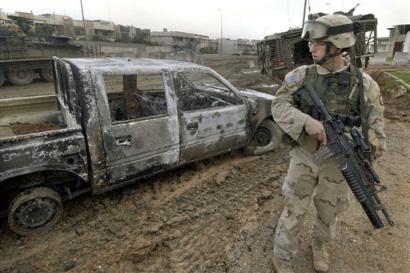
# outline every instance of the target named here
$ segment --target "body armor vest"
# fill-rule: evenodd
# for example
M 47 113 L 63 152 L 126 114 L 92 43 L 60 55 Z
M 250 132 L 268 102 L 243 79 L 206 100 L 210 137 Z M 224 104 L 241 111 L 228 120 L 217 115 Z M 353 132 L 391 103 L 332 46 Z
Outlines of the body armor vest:
M 360 83 L 362 75 L 358 69 L 350 65 L 347 69 L 341 72 L 331 73 L 324 75 L 319 75 L 316 70 L 316 66 L 311 65 L 307 68 L 306 73 L 305 82 L 310 82 L 327 109 L 332 115 L 343 122 L 347 127 L 360 126 L 361 122 L 361 96 L 363 96 L 363 87 Z M 298 108 L 304 112 L 309 114 L 320 121 L 319 113 L 315 113 L 312 105 L 304 105 L 305 101 L 301 100 Z

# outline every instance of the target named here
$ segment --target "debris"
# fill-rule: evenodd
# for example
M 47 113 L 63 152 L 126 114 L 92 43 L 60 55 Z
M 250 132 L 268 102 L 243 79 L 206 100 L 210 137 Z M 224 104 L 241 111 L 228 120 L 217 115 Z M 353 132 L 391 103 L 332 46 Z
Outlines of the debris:
M 401 85 L 396 88 L 392 90 L 392 99 L 396 99 L 406 94 L 407 93 L 407 89 L 403 86 Z
M 65 259 L 63 258 L 58 261 L 62 264 L 60 264 L 60 269 L 65 272 L 70 270 L 74 268 L 76 265 L 76 264 L 73 260 L 69 259 Z
M 218 173 L 215 178 L 215 182 L 219 185 L 223 183 L 223 181 L 224 183 L 226 179 L 229 174 L 229 172 L 225 171 L 221 171 L 223 172 Z

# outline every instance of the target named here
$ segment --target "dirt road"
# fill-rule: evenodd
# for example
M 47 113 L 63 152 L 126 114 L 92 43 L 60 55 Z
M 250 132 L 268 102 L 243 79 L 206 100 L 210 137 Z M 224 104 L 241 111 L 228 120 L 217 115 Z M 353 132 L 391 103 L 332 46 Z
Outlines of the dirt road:
M 274 228 L 283 206 L 281 191 L 282 182 L 287 169 L 289 147 L 282 146 L 276 151 L 262 156 L 246 157 L 238 152 L 209 159 L 102 196 L 87 196 L 65 203 L 64 219 L 51 231 L 31 238 L 20 237 L 8 231 L 4 220 L 0 226 L 0 273 L 108 272 L 205 273 L 268 273 L 273 271 L 270 261 L 272 254 Z M 332 263 L 329 273 L 368 273 L 387 272 L 408 273 L 410 266 L 410 151 L 408 141 L 410 137 L 410 122 L 386 120 L 386 131 L 388 138 L 388 153 L 376 165 L 376 169 L 388 190 L 380 194 L 396 223 L 396 227 L 388 227 L 375 232 L 359 206 L 352 196 L 352 205 L 341 217 L 336 241 L 331 245 Z M 311 258 L 310 230 L 313 213 L 306 220 L 306 228 L 301 235 L 301 250 L 296 262 L 296 273 L 314 273 Z

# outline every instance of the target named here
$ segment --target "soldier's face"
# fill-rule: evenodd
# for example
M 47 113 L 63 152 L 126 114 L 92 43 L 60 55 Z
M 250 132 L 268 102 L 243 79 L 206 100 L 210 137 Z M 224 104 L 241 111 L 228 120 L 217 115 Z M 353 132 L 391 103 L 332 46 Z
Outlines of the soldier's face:
M 309 51 L 311 54 L 314 62 L 316 63 L 320 61 L 326 54 L 326 44 L 325 42 L 315 41 L 309 41 L 308 45 L 309 47 Z
M 322 41 L 314 41 L 314 40 L 308 42 L 309 50 L 312 56 L 314 63 L 319 63 L 326 54 L 326 42 Z M 337 48 L 332 45 L 331 44 L 330 50 L 330 54 L 332 54 L 336 53 L 337 49 Z

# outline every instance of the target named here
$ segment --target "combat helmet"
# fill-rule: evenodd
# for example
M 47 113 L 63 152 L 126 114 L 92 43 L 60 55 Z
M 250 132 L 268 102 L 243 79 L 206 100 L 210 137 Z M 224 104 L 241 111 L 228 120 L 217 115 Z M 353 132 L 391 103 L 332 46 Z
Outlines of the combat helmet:
M 318 18 L 315 20 L 310 20 L 305 22 L 302 33 L 301 38 L 307 40 L 318 40 L 332 43 L 336 47 L 340 49 L 346 49 L 351 47 L 355 44 L 356 40 L 355 33 L 355 26 L 353 22 L 347 16 L 339 14 L 330 14 Z

